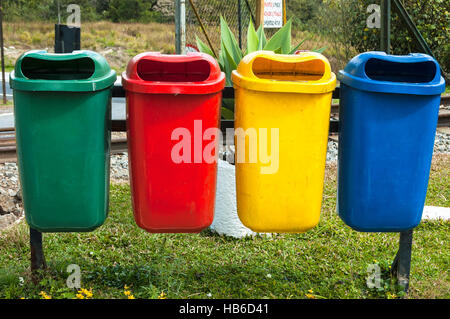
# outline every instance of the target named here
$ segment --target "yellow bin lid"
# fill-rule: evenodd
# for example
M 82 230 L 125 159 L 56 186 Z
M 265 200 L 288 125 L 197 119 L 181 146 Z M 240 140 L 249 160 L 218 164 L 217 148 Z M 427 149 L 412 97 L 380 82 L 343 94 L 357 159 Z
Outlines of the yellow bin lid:
M 334 90 L 336 85 L 336 76 L 331 70 L 329 62 L 322 54 L 313 52 L 300 52 L 295 55 L 290 55 L 276 54 L 271 51 L 257 51 L 245 56 L 239 64 L 237 70 L 232 71 L 232 80 L 235 86 L 257 91 L 272 92 L 307 93 L 326 93 Z

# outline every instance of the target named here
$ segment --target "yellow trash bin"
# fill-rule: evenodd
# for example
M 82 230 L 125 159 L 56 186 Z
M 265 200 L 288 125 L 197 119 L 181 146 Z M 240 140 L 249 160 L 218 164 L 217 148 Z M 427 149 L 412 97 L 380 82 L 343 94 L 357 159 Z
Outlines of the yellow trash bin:
M 297 55 L 281 55 L 266 51 L 258 51 L 244 57 L 232 75 L 235 91 L 235 145 L 237 208 L 239 217 L 244 225 L 257 232 L 304 232 L 314 227 L 319 222 L 322 198 L 332 92 L 335 88 L 336 78 L 327 59 L 322 54 L 311 52 L 303 52 Z

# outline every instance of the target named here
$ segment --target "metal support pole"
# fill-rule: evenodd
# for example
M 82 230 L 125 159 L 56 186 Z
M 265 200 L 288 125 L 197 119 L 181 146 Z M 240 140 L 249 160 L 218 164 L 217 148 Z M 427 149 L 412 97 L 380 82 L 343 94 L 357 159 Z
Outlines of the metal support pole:
M 251 17 L 253 24 L 256 25 L 256 21 L 254 16 L 250 5 L 248 1 L 249 0 L 245 0 L 246 6 L 249 13 Z
M 217 55 L 212 44 L 209 36 L 204 25 L 192 0 L 189 0 L 189 2 L 194 13 L 201 28 L 203 33 L 205 36 L 207 41 L 210 48 L 213 53 L 214 57 L 218 58 L 217 57 Z
M 175 48 L 177 54 L 185 54 L 186 50 L 186 21 L 185 0 L 175 0 L 175 39 Z
M 424 52 L 433 57 L 434 57 L 432 51 L 423 37 L 419 31 L 411 18 L 402 4 L 399 0 L 393 0 L 394 4 L 394 9 L 399 15 L 405 23 L 409 32 L 413 35 L 420 46 Z
M 6 91 L 5 76 L 5 71 L 4 52 L 3 31 L 3 2 L 4 1 L 0 0 L 0 36 L 1 56 L 1 62 L 2 82 L 3 100 L 3 104 L 7 103 Z
M 36 273 L 38 270 L 45 269 L 46 265 L 45 258 L 42 245 L 42 233 L 30 227 L 30 239 L 31 261 L 31 269 L 33 280 L 36 284 L 37 280 Z
M 58 0 L 57 3 L 57 8 L 58 20 L 58 24 L 61 24 L 61 20 L 60 7 L 60 1 Z
M 239 41 L 239 46 L 242 51 L 242 22 L 241 5 L 241 0 L 238 0 L 238 17 Z
M 391 267 L 391 274 L 397 278 L 399 285 L 403 287 L 406 294 L 409 288 L 409 283 L 411 263 L 412 242 L 413 234 L 413 230 L 409 230 L 401 233 L 400 232 L 399 249 L 395 257 Z
M 381 30 L 380 35 L 381 33 L 380 44 L 380 49 L 388 54 L 390 54 L 390 33 L 391 25 L 390 27 L 391 13 L 391 0 L 381 0 Z

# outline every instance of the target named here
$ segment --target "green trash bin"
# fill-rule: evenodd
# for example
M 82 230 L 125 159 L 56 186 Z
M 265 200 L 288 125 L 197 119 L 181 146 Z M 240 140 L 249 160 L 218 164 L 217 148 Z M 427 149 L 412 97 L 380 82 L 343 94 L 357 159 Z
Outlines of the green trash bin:
M 26 219 L 30 227 L 43 232 L 74 232 L 91 231 L 103 224 L 108 211 L 111 102 L 112 87 L 116 79 L 116 72 L 111 70 L 105 58 L 95 52 L 87 51 L 75 51 L 69 54 L 52 54 L 45 51 L 28 51 L 17 59 L 14 71 L 10 75 L 10 85 L 13 90 L 18 166 Z

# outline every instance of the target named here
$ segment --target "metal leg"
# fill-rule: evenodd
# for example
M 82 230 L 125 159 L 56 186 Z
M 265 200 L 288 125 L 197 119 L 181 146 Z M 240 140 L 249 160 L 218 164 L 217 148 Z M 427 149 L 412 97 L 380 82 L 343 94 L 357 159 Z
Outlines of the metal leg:
M 36 272 L 41 269 L 45 269 L 46 267 L 45 257 L 43 252 L 42 243 L 42 233 L 34 229 L 30 228 L 30 239 L 31 261 L 31 269 L 33 282 L 37 282 Z
M 391 267 L 391 271 L 392 275 L 396 277 L 398 281 L 398 284 L 404 288 L 405 293 L 408 293 L 410 272 L 411 260 L 412 242 L 413 234 L 413 230 L 409 230 L 401 233 L 400 234 L 399 249 L 395 257 Z

